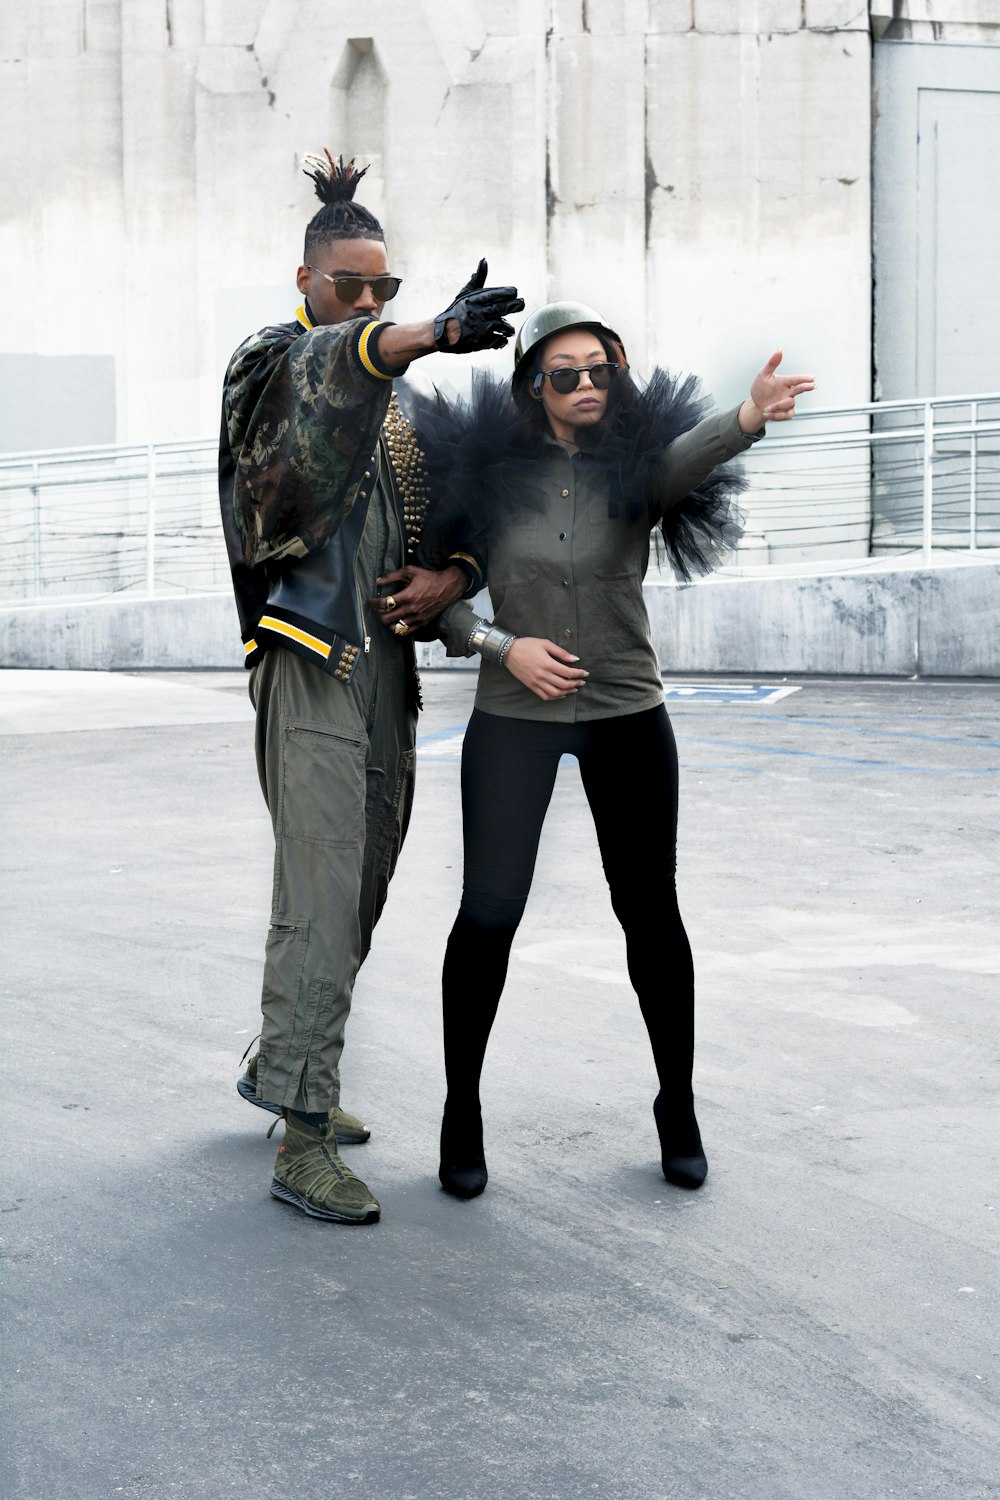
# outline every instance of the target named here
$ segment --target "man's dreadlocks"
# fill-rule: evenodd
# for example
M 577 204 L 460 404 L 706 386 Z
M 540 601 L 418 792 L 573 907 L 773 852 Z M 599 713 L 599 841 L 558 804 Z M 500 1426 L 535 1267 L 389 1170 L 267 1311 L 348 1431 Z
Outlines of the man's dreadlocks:
M 342 155 L 335 161 L 327 147 L 323 157 L 312 154 L 306 156 L 303 171 L 314 180 L 316 193 L 323 205 L 306 228 L 304 257 L 307 261 L 314 249 L 342 239 L 365 239 L 385 242 L 384 232 L 378 220 L 363 206 L 352 201 L 358 184 L 369 168 L 355 169 L 353 158 L 345 165 Z

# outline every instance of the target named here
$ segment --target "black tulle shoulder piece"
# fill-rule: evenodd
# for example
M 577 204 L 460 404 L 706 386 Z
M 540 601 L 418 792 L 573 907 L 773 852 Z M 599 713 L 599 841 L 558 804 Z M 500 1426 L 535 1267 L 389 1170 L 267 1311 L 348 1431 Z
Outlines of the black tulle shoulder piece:
M 623 514 L 633 520 L 645 513 L 661 533 L 666 557 L 677 574 L 686 580 L 715 568 L 737 544 L 743 530 L 734 499 L 747 485 L 737 462 L 718 466 L 695 490 L 664 513 L 655 496 L 658 465 L 670 444 L 708 415 L 711 405 L 694 376 L 674 376 L 658 367 L 645 387 L 633 387 L 585 454 L 607 472 L 609 516 Z M 424 534 L 431 547 L 435 537 L 452 545 L 464 534 L 467 540 L 499 523 L 510 508 L 544 504 L 545 490 L 535 482 L 532 471 L 546 451 L 514 404 L 509 383 L 477 371 L 468 398 L 447 399 L 442 393 L 399 392 L 424 454 L 432 499 Z
M 635 403 L 620 407 L 592 450 L 593 458 L 607 469 L 609 477 L 609 513 L 613 515 L 620 509 L 633 520 L 645 510 L 659 530 L 667 560 L 678 576 L 686 581 L 712 571 L 733 552 L 743 532 L 742 519 L 734 501 L 747 485 L 740 463 L 732 461 L 716 467 L 693 491 L 664 511 L 657 501 L 656 482 L 658 468 L 667 447 L 711 413 L 713 403 L 702 391 L 698 378 L 691 375 L 675 375 L 657 366 L 647 384 L 637 390 Z
M 734 499 L 746 486 L 746 480 L 736 463 L 728 463 L 718 467 L 706 481 L 663 515 L 659 527 L 667 558 L 677 575 L 685 581 L 708 574 L 732 557 L 744 532 L 743 519 Z
M 530 482 L 531 471 L 543 454 L 543 445 L 525 439 L 525 422 L 512 400 L 509 384 L 486 372 L 475 371 L 469 397 L 447 396 L 436 388 L 430 394 L 408 386 L 396 387 L 402 409 L 414 428 L 424 459 L 430 498 L 422 534 L 421 557 L 429 566 L 438 566 L 454 547 L 472 543 L 517 507 L 542 503 L 540 493 Z
M 414 427 L 425 458 L 434 504 L 450 511 L 475 510 L 486 497 L 503 491 L 512 503 L 517 503 L 519 474 L 542 455 L 542 447 L 525 439 L 524 420 L 513 402 L 508 382 L 498 380 L 488 372 L 475 371 L 469 397 L 448 397 L 436 388 L 430 394 L 409 388 L 398 392 L 405 414 Z

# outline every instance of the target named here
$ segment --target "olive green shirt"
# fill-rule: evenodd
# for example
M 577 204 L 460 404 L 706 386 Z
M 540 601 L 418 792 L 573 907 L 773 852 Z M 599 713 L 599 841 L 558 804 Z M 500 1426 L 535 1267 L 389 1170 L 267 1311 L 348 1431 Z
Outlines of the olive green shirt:
M 641 588 L 650 556 L 650 531 L 665 511 L 688 495 L 718 465 L 748 449 L 764 432 L 746 435 L 738 425 L 738 408 L 706 418 L 666 448 L 651 488 L 648 514 L 609 516 L 607 473 L 584 454 L 572 457 L 556 442 L 548 441 L 544 458 L 525 467 L 525 483 L 541 489 L 522 506 L 504 512 L 503 524 L 489 529 L 487 547 L 487 585 L 497 626 L 514 635 L 545 638 L 574 653 L 590 675 L 580 691 L 562 700 L 543 701 L 504 667 L 482 661 L 476 697 L 477 709 L 502 716 L 563 722 L 583 721 L 639 712 L 663 703 L 663 687 Z M 467 639 L 479 615 L 467 601 L 457 601 L 441 613 L 441 631 L 450 656 L 472 656 Z

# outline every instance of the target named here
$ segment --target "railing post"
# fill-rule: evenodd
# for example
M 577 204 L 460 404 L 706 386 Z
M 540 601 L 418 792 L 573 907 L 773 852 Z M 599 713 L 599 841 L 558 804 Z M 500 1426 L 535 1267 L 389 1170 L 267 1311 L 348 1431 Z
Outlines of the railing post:
M 977 437 L 978 401 L 972 400 L 970 407 L 971 417 L 970 432 L 970 551 L 975 552 L 977 548 Z
M 146 566 L 145 593 L 147 598 L 153 598 L 155 593 L 155 489 L 156 485 L 155 446 L 151 444 L 147 447 L 146 542 Z
M 923 469 L 923 535 L 922 558 L 925 567 L 931 564 L 932 541 L 933 469 L 933 405 L 929 400 L 924 402 Z
M 41 524 L 41 505 L 38 461 L 33 461 L 32 466 L 32 484 L 31 488 L 33 520 L 33 575 L 34 597 L 40 599 L 42 592 Z

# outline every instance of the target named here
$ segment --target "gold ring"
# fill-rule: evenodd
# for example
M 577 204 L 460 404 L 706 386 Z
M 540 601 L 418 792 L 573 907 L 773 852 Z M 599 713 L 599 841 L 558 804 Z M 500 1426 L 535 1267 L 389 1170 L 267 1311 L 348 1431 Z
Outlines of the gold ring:
M 400 619 L 392 627 L 394 633 L 400 636 L 408 634 L 409 628 L 405 621 Z
M 393 610 L 396 606 L 395 598 L 391 595 L 385 597 L 384 606 L 386 612 Z

